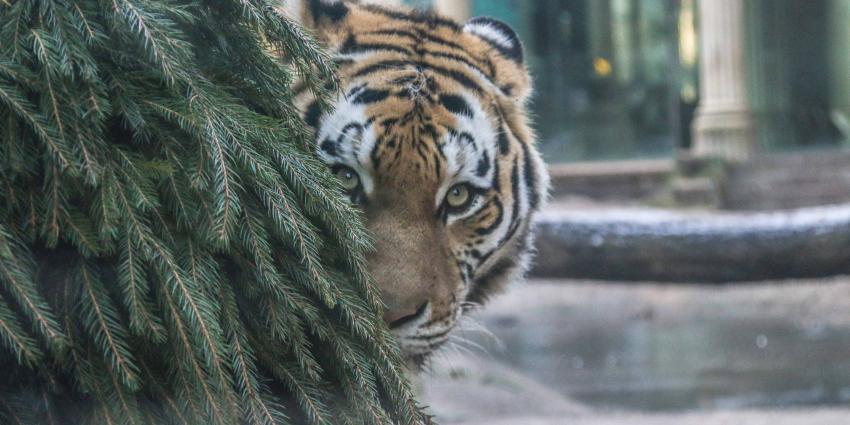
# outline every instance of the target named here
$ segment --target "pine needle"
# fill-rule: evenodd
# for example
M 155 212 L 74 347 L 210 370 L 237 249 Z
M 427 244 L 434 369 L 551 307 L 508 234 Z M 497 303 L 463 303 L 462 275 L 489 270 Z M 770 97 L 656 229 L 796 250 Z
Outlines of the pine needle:
M 380 296 L 368 273 L 366 259 L 371 246 L 360 215 L 340 194 L 339 183 L 314 155 L 312 133 L 296 109 L 294 80 L 325 104 L 338 89 L 333 62 L 308 33 L 279 13 L 273 0 L 72 0 L 0 1 L 0 354 L 12 378 L 0 381 L 0 422 L 96 425 L 222 424 L 247 423 L 252 425 L 398 423 L 415 425 L 426 422 L 405 383 L 398 351 L 380 316 Z

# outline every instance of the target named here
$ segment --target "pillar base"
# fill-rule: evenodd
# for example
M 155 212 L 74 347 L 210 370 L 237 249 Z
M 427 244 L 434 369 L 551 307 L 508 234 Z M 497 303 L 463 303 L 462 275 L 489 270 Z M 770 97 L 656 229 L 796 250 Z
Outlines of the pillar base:
M 469 0 L 434 0 L 434 9 L 439 13 L 443 15 L 454 19 L 460 22 L 465 22 L 470 18 L 471 12 L 471 4 Z
M 744 107 L 740 108 L 717 110 L 710 110 L 703 108 L 698 109 L 696 118 L 693 125 L 693 129 L 695 137 L 694 144 L 694 153 L 701 157 L 715 157 L 732 162 L 742 162 L 750 158 L 757 149 L 755 141 L 755 124 L 753 115 Z

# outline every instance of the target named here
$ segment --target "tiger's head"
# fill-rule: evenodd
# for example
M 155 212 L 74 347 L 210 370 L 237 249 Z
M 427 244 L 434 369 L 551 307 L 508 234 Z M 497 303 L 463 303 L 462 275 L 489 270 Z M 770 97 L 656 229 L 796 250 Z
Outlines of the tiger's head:
M 505 24 L 489 18 L 476 18 L 463 25 L 434 14 L 334 0 L 288 0 L 285 11 L 311 29 L 336 59 L 343 88 L 331 112 L 322 111 L 307 92 L 298 97 L 307 122 L 316 128 L 316 152 L 341 179 L 352 202 L 362 209 L 377 249 L 369 263 L 386 307 L 385 317 L 409 362 L 417 365 L 447 340 L 462 314 L 525 272 L 532 252 L 531 218 L 547 197 L 548 178 L 525 113 L 525 101 L 530 92 L 530 77 L 523 61 L 523 49 L 516 34 Z

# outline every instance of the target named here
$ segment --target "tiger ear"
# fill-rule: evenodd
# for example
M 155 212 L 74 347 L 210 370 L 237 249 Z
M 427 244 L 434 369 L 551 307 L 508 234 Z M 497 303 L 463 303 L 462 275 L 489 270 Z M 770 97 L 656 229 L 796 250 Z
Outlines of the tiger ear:
M 499 20 L 487 17 L 477 17 L 468 21 L 463 27 L 464 32 L 474 36 L 486 44 L 488 49 L 497 53 L 488 55 L 493 63 L 495 73 L 494 78 L 504 93 L 521 102 L 526 100 L 531 91 L 530 77 L 524 62 L 524 49 L 517 33 L 507 24 Z
M 326 26 L 338 24 L 348 16 L 349 12 L 349 7 L 347 3 L 353 3 L 353 1 L 333 0 L 283 0 L 283 12 L 289 17 L 299 22 L 306 27 L 316 30 L 323 30 Z
M 477 17 L 468 21 L 463 27 L 465 32 L 475 35 L 492 46 L 497 50 L 506 58 L 522 64 L 524 60 L 524 53 L 522 44 L 516 32 L 507 24 L 494 18 L 484 17 Z

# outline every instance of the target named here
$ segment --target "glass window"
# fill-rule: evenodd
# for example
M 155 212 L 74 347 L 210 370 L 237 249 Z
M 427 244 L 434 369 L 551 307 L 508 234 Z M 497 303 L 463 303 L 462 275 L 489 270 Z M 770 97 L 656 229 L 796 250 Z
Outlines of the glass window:
M 534 104 L 543 150 L 551 162 L 667 156 L 672 153 L 680 131 L 680 97 L 682 78 L 677 41 L 679 2 L 666 0 L 614 0 L 610 1 L 576 0 L 545 0 L 522 3 L 530 29 L 525 35 L 537 88 Z M 692 87 L 690 101 L 696 102 Z
M 700 28 L 698 0 L 469 0 L 471 14 L 492 16 L 511 24 L 523 38 L 536 89 L 531 105 L 540 137 L 541 149 L 549 162 L 670 157 L 678 150 L 692 146 L 691 126 L 699 103 L 699 31 L 723 31 L 716 28 Z M 850 0 L 746 0 L 746 93 L 756 125 L 756 142 L 764 152 L 833 147 L 850 143 L 850 47 Z M 431 0 L 405 0 L 407 4 L 428 8 Z
M 693 109 L 692 105 L 681 105 L 679 94 L 683 79 L 678 57 L 677 29 L 680 9 L 678 0 L 471 0 L 470 5 L 472 15 L 492 16 L 508 23 L 519 32 L 526 45 L 528 61 L 535 78 L 536 91 L 531 103 L 544 155 L 552 162 L 668 156 L 673 152 L 677 140 L 683 135 L 681 120 L 683 107 Z M 687 92 L 691 103 L 696 101 L 695 81 L 691 81 Z M 408 4 L 422 6 L 428 2 L 409 0 Z

